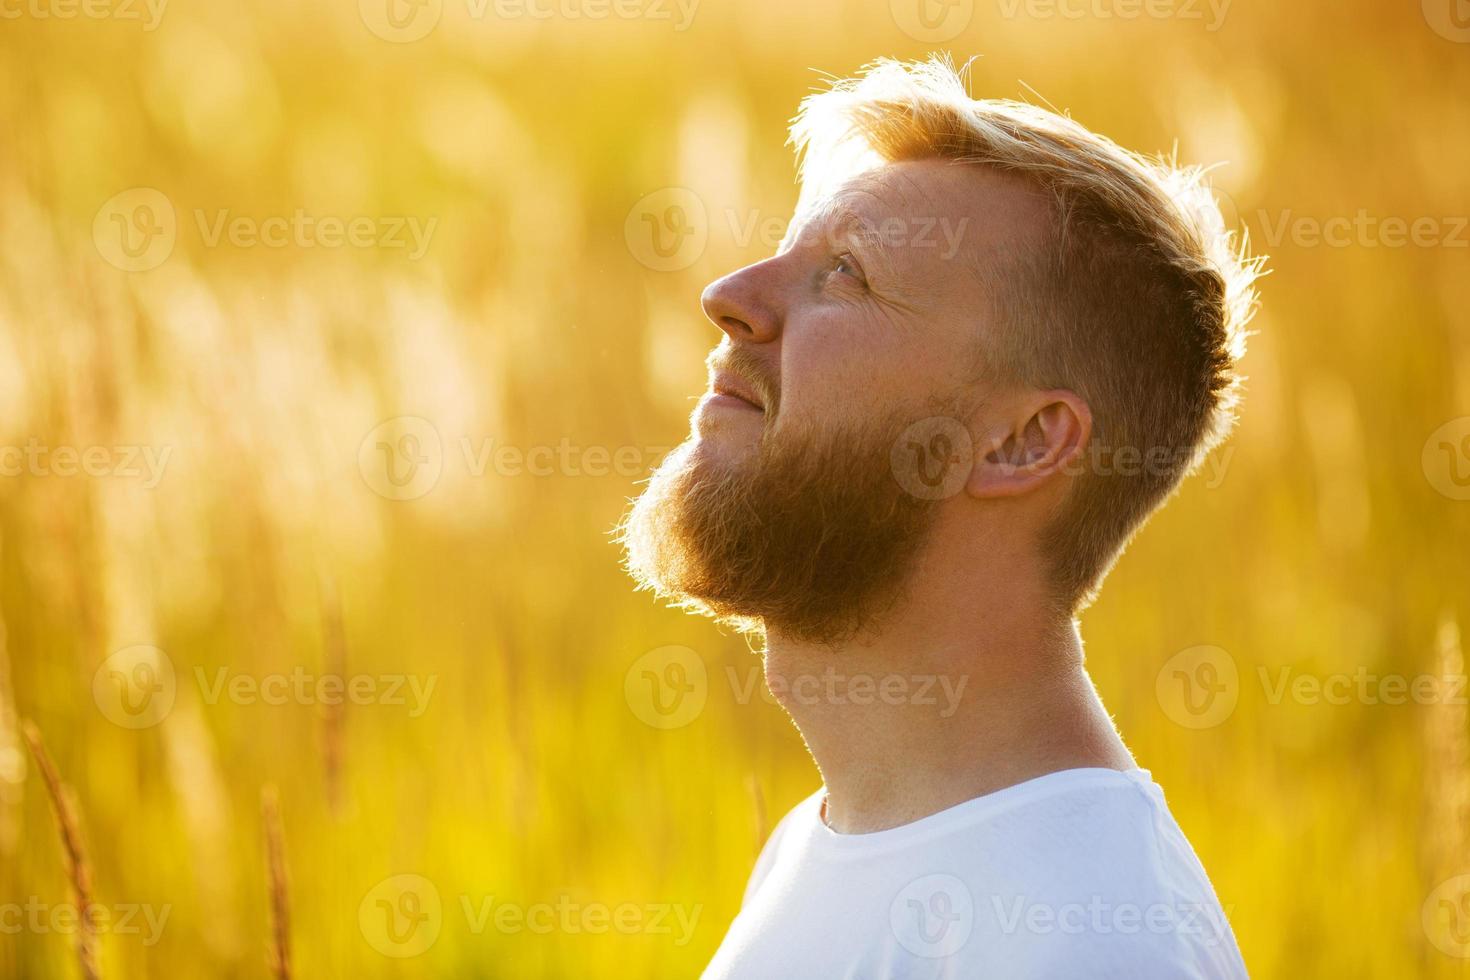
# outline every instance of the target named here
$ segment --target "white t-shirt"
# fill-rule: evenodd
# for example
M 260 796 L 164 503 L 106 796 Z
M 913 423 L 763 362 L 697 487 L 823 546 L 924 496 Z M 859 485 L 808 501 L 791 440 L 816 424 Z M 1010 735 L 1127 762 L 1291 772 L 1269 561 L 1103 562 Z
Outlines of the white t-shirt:
M 703 976 L 707 980 L 891 980 L 915 978 L 1235 978 L 1247 976 L 1239 949 L 1207 876 L 1148 772 L 1085 768 L 1055 772 L 970 800 L 899 827 L 866 834 L 837 834 L 821 818 L 824 789 L 803 801 L 781 820 L 758 858 L 739 913 Z

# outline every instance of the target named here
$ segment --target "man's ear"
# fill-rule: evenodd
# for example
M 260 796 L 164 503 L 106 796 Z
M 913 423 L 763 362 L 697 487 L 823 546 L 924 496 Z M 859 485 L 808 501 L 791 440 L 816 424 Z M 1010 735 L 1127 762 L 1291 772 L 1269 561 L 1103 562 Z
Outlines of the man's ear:
M 1088 405 L 1074 392 L 1063 388 L 1048 391 L 1030 392 L 1016 403 L 1014 409 L 983 432 L 966 489 L 972 497 L 981 498 L 1016 496 L 1033 491 L 1064 472 L 1084 450 L 1091 434 L 1092 418 Z

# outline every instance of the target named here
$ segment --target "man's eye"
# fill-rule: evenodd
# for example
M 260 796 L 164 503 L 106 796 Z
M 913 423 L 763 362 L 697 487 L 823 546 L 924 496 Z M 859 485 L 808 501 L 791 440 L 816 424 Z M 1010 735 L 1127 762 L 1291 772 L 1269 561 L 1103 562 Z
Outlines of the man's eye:
M 834 262 L 833 271 L 849 276 L 861 282 L 866 280 L 860 267 L 849 253 L 843 253 L 835 258 Z

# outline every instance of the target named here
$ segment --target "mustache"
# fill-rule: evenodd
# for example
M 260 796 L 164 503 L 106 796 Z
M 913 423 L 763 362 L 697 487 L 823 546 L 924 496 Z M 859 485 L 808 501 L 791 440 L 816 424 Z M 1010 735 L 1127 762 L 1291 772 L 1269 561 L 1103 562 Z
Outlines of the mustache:
M 747 347 L 723 344 L 713 349 L 707 357 L 705 362 L 711 378 L 720 373 L 728 373 L 748 383 L 759 397 L 769 419 L 774 416 L 779 408 L 779 383 L 774 372 L 764 358 Z

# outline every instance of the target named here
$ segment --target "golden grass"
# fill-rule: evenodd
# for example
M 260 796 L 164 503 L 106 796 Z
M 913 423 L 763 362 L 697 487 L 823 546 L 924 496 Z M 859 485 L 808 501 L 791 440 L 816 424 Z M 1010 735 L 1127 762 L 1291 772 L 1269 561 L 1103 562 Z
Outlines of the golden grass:
M 98 980 L 102 975 L 98 965 L 97 939 L 94 920 L 90 911 L 93 904 L 92 872 L 84 841 L 76 803 L 71 789 L 61 779 L 45 747 L 39 730 L 32 722 L 22 722 L 22 733 L 36 763 L 50 798 L 64 856 L 71 901 L 78 916 L 75 944 L 76 957 L 83 980 Z
M 275 980 L 289 980 L 293 974 L 291 966 L 290 911 L 287 871 L 284 852 L 282 823 L 278 794 L 273 786 L 266 786 L 261 791 L 261 814 L 265 845 L 270 915 L 268 965 Z

